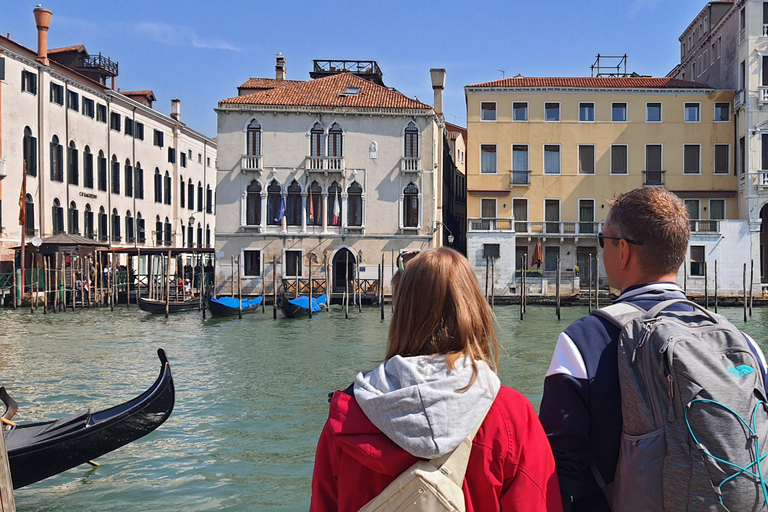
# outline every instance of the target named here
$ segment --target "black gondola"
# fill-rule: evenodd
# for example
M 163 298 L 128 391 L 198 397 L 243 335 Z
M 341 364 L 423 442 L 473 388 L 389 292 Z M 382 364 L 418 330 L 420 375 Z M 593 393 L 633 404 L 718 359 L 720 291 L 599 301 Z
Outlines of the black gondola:
M 149 299 L 138 297 L 138 305 L 140 309 L 151 313 L 162 314 L 166 312 L 166 304 L 165 300 Z M 200 308 L 200 303 L 199 299 L 190 299 L 182 301 L 169 301 L 169 312 L 172 313 L 196 310 Z
M 160 375 L 149 389 L 137 397 L 117 406 L 93 414 L 87 409 L 59 420 L 25 425 L 5 425 L 5 439 L 14 489 L 29 485 L 92 460 L 144 436 L 159 427 L 171 414 L 175 400 L 175 391 L 169 363 L 163 349 L 158 349 L 161 366 Z M 7 408 L 3 418 L 9 421 L 18 407 L 1 387 L 0 396 Z
M 283 293 L 279 299 L 278 304 L 286 318 L 296 318 L 304 316 L 308 316 L 309 310 L 309 297 L 305 296 L 300 296 L 293 299 L 288 299 Z M 324 294 L 319 297 L 312 299 L 312 311 L 317 312 L 321 311 L 322 306 L 327 304 L 327 296 Z
M 239 312 L 239 308 L 238 299 L 230 297 L 206 297 L 206 303 L 212 317 L 222 317 L 237 316 Z M 263 297 L 256 297 L 258 298 L 242 301 L 242 314 L 250 313 L 256 311 L 258 307 L 263 301 Z

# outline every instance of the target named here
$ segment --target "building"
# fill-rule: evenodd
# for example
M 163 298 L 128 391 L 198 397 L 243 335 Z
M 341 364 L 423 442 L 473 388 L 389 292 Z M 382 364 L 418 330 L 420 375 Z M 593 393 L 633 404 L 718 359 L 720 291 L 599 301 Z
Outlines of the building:
M 749 222 L 749 234 L 752 246 L 749 254 L 755 262 L 755 274 L 759 264 L 759 276 L 762 283 L 768 282 L 768 208 L 768 119 L 768 16 L 768 2 L 753 0 L 733 0 L 707 3 L 679 38 L 681 54 L 680 62 L 668 76 L 706 82 L 714 88 L 735 90 L 732 143 L 735 157 L 734 171 L 738 178 L 738 203 L 739 217 Z
M 466 142 L 467 132 L 465 128 L 446 122 L 445 127 L 443 169 L 444 190 L 443 195 L 445 199 L 444 212 L 444 238 L 448 245 L 466 255 L 467 246 L 466 241 L 467 218 L 466 211 Z
M 519 292 L 516 274 L 526 253 L 529 267 L 542 270 L 543 291 L 552 291 L 545 282 L 553 283 L 558 258 L 563 271 L 580 280 L 605 274 L 602 268 L 587 269 L 589 261 L 602 263 L 597 236 L 606 217 L 610 197 L 641 186 L 663 186 L 683 197 L 691 218 L 692 238 L 688 257 L 679 279 L 691 292 L 703 288 L 704 262 L 722 255 L 731 265 L 728 276 L 721 265 L 720 289 L 741 290 L 741 265 L 750 258 L 743 236 L 749 230 L 738 205 L 739 177 L 734 176 L 733 91 L 716 89 L 705 84 L 678 79 L 641 77 L 528 78 L 521 76 L 465 86 L 468 114 L 467 173 L 468 256 L 481 282 L 485 279 L 487 255 L 495 265 L 494 291 L 498 295 Z
M 240 261 L 239 274 L 244 294 L 271 293 L 273 278 L 279 284 L 284 275 L 308 279 L 311 261 L 315 278 L 328 278 L 330 293 L 341 294 L 358 272 L 363 280 L 376 280 L 383 255 L 387 269 L 385 281 L 391 276 L 391 262 L 397 254 L 442 244 L 441 181 L 442 131 L 441 104 L 445 70 L 432 70 L 436 102 L 435 109 L 383 85 L 382 75 L 375 61 L 316 61 L 309 81 L 286 80 L 285 58 L 277 55 L 275 78 L 251 78 L 238 88 L 239 96 L 221 100 L 217 107 L 219 153 L 217 179 L 218 220 L 216 233 L 217 283 L 220 293 L 234 291 L 232 261 Z
M 5 267 L 0 272 L 10 272 L 13 247 L 18 247 L 22 238 L 19 202 L 25 168 L 26 178 L 24 230 L 26 237 L 44 237 L 63 232 L 78 234 L 106 242 L 114 247 L 213 246 L 215 225 L 214 203 L 216 146 L 215 140 L 191 129 L 180 120 L 180 100 L 172 100 L 170 117 L 153 109 L 154 95 L 151 90 L 125 92 L 115 88 L 119 64 L 104 56 L 89 54 L 83 45 L 54 49 L 47 49 L 47 37 L 51 16 L 51 11 L 36 7 L 35 16 L 38 29 L 38 46 L 36 51 L 5 37 L 0 37 L 0 198 L 0 265 Z

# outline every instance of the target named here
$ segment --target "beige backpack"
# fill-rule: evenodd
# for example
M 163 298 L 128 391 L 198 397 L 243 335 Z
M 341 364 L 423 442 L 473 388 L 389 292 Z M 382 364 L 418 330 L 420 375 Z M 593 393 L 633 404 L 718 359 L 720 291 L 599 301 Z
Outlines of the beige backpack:
M 472 446 L 472 441 L 484 419 L 485 414 L 478 424 L 456 449 L 449 453 L 433 459 L 418 461 L 401 474 L 377 496 L 360 509 L 360 512 L 465 512 L 465 503 L 462 487 Z

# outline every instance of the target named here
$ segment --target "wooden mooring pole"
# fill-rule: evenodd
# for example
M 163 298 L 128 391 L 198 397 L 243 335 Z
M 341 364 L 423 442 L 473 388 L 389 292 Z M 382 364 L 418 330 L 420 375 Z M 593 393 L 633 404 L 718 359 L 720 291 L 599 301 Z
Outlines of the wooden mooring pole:
M 715 271 L 714 280 L 714 312 L 717 313 L 718 311 L 718 262 L 716 259 L 714 263 L 715 267 L 714 273 Z
M 588 313 L 591 313 L 592 307 L 592 286 L 593 282 L 592 277 L 592 266 L 593 268 L 592 259 L 592 255 L 591 252 L 588 256 L 588 271 L 587 269 L 588 277 Z
M 277 284 L 276 263 L 276 259 L 273 255 L 272 262 L 273 288 L 273 319 L 277 319 Z
M 312 274 L 312 264 L 311 253 L 308 257 L 308 271 L 309 285 L 308 316 L 311 320 L 313 316 L 313 297 Z
M 708 309 L 709 307 L 709 303 L 708 280 L 708 266 L 707 262 L 704 262 L 704 286 L 705 304 L 705 308 Z
M 382 253 L 380 270 L 379 289 L 380 316 L 381 320 L 384 320 L 384 264 L 385 260 L 384 253 Z
M 522 321 L 524 318 L 523 306 L 524 292 L 524 257 L 521 257 L 520 270 L 520 320 Z
M 754 271 L 754 260 L 750 260 L 750 270 L 749 293 L 749 317 L 753 316 L 752 315 L 753 297 Z
M 242 320 L 242 289 L 241 276 L 240 261 L 240 257 L 238 257 L 237 262 L 237 267 L 238 301 L 238 318 Z
M 524 274 L 523 283 L 523 313 L 527 314 L 527 295 L 528 297 L 527 281 L 528 259 L 528 255 L 526 252 L 524 255 L 523 276 Z
M 169 314 L 170 304 L 170 271 L 171 251 L 169 250 L 167 254 L 167 261 L 163 267 L 163 272 L 165 287 L 165 318 L 168 318 Z
M 558 255 L 557 262 L 556 289 L 556 315 L 558 320 L 562 319 L 561 318 L 560 301 L 561 267 L 561 261 Z
M 495 268 L 494 262 L 495 264 L 495 258 L 491 257 L 490 259 L 491 265 L 491 285 L 490 283 L 491 289 L 491 308 L 494 309 L 495 305 Z
M 18 292 L 16 278 L 16 274 L 15 255 L 12 259 L 12 287 L 13 305 L 13 309 L 16 310 L 18 306 Z
M 13 486 L 8 457 L 4 433 L 0 432 L 0 460 L 0 512 L 15 512 L 15 504 L 13 490 Z
M 485 257 L 485 264 L 486 262 L 485 269 L 485 295 L 486 301 L 490 302 L 489 299 L 489 292 L 488 288 L 489 284 L 489 259 L 487 255 Z
M 747 310 L 747 293 L 746 286 L 747 288 L 746 271 L 746 262 L 743 265 L 743 319 L 746 324 L 748 319 Z

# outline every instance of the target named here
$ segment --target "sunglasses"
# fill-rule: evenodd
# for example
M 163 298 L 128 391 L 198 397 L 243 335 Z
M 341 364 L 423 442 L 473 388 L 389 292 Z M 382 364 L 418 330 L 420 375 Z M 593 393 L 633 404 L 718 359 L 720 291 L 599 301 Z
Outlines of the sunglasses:
M 622 237 L 615 237 L 605 236 L 602 232 L 598 232 L 598 238 L 599 244 L 601 248 L 604 248 L 604 239 L 617 240 L 624 240 L 629 243 L 635 245 L 644 245 L 640 242 L 636 241 L 626 238 Z

